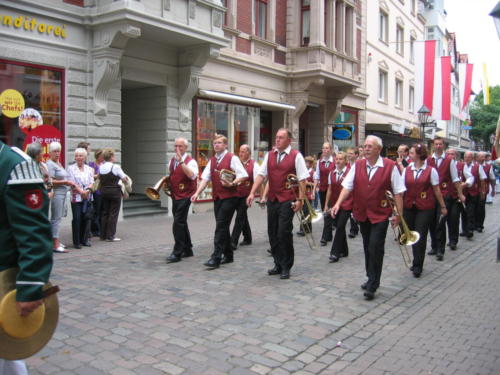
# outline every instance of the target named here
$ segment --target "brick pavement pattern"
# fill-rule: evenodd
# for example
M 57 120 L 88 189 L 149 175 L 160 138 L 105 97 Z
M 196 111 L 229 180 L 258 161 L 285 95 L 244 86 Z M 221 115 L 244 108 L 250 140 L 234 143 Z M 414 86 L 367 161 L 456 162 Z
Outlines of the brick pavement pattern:
M 31 374 L 141 374 L 228 374 L 235 375 L 258 374 L 500 374 L 500 325 L 498 317 L 500 302 L 500 263 L 496 263 L 496 239 L 499 230 L 500 204 L 498 198 L 493 206 L 488 204 L 486 230 L 471 241 L 461 240 L 457 251 L 447 251 L 444 263 L 427 256 L 421 279 L 415 279 L 405 267 L 390 230 L 387 239 L 382 284 L 374 301 L 364 301 L 359 285 L 365 280 L 361 238 L 349 240 L 350 256 L 334 264 L 328 264 L 329 246 L 309 250 L 303 238 L 295 238 L 296 258 L 290 280 L 281 280 L 276 276 L 268 276 L 266 271 L 273 264 L 266 252 L 268 246 L 264 211 L 254 206 L 249 212 L 255 241 L 251 246 L 240 247 L 235 253 L 235 262 L 209 272 L 202 265 L 212 252 L 214 223 L 213 213 L 192 215 L 189 219 L 195 255 L 178 263 L 166 264 L 164 259 L 172 250 L 171 218 L 159 216 L 126 220 L 118 224 L 118 235 L 123 241 L 114 243 L 93 240 L 93 247 L 56 255 L 52 281 L 60 286 L 60 320 L 56 333 L 45 349 L 26 361 Z M 64 227 L 62 240 L 70 243 L 70 227 Z M 320 236 L 321 224 L 314 228 L 316 239 Z

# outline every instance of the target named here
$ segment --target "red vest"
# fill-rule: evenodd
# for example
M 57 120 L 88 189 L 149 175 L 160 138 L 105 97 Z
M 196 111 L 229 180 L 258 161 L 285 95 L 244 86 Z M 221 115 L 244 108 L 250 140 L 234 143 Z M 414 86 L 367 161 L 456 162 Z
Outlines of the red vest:
M 322 192 L 326 192 L 328 189 L 329 184 L 328 183 L 328 178 L 330 174 L 331 171 L 335 170 L 335 163 L 330 161 L 328 167 L 325 166 L 325 161 L 321 160 L 319 163 L 319 176 L 320 174 L 319 191 Z
M 194 180 L 186 176 L 181 166 L 179 165 L 174 170 L 175 161 L 173 157 L 170 162 L 169 168 L 170 172 L 170 181 L 172 196 L 173 199 L 177 200 L 191 197 L 197 189 L 197 184 L 196 177 Z M 186 156 L 184 163 L 187 165 L 192 159 L 190 156 Z
M 460 161 L 459 160 L 456 164 L 458 177 L 460 180 L 461 181 L 463 181 L 463 169 L 464 163 Z M 454 183 L 452 183 L 449 190 L 450 194 L 453 199 L 457 199 L 458 197 L 458 192 Z M 465 189 L 463 193 L 465 194 Z
M 417 180 L 415 182 L 413 170 L 409 167 L 406 168 L 405 179 L 406 191 L 404 195 L 404 208 L 410 209 L 415 205 L 418 210 L 427 210 L 434 209 L 436 202 L 431 181 L 431 174 L 433 167 L 428 165 L 419 175 Z
M 249 159 L 246 163 L 242 163 L 248 175 L 248 179 L 247 179 L 237 187 L 237 191 L 238 197 L 247 197 L 250 193 L 254 180 L 253 181 L 254 165 L 255 161 L 251 159 Z
M 296 200 L 296 196 L 294 190 L 286 186 L 286 179 L 289 174 L 296 174 L 295 161 L 298 151 L 293 149 L 292 149 L 289 154 L 286 154 L 278 165 L 277 160 L 277 154 L 274 150 L 268 153 L 268 159 L 267 163 L 269 184 L 268 199 L 272 201 L 278 200 L 279 202 L 283 202 L 292 200 Z
M 483 166 L 483 169 L 487 177 L 485 191 L 486 194 L 489 194 L 490 190 L 490 175 L 489 177 L 491 166 L 493 165 L 485 163 L 481 166 Z
M 396 165 L 394 161 L 383 157 L 384 167 L 378 167 L 370 181 L 368 178 L 366 163 L 366 159 L 358 160 L 355 165 L 355 170 L 354 185 L 352 193 L 353 197 L 353 214 L 355 219 L 359 222 L 364 222 L 368 219 L 373 224 L 385 221 L 391 216 L 392 210 L 387 200 L 385 193 L 387 190 L 392 191 L 391 178 L 392 172 Z
M 313 188 L 313 186 L 307 186 L 306 189 L 306 197 L 309 201 L 313 201 L 314 199 L 312 192 Z M 307 178 L 307 182 L 311 184 L 315 183 L 314 182 L 314 173 L 315 173 L 314 169 L 311 168 L 309 171 L 309 177 Z
M 463 189 L 464 191 L 464 195 L 469 194 L 467 195 L 473 196 L 477 196 L 479 193 L 479 164 L 474 162 L 472 162 L 472 166 L 470 169 L 471 174 L 474 178 L 474 182 L 472 186 Z M 464 162 L 464 169 L 466 165 Z M 465 182 L 465 177 L 463 177 L 463 178 Z
M 438 173 L 439 177 L 439 184 L 441 192 L 443 197 L 447 197 L 451 193 L 450 186 L 453 184 L 450 171 L 450 164 L 453 159 L 449 157 L 445 156 L 438 168 L 435 161 L 430 155 L 427 160 L 427 164 L 430 166 L 435 167 Z
M 341 184 L 346 176 L 350 169 L 350 166 L 347 166 L 346 169 L 339 179 L 337 179 L 337 174 L 335 173 L 336 169 L 333 170 L 330 175 L 330 184 L 331 194 L 330 205 L 331 207 L 335 204 L 338 199 L 343 188 Z M 353 203 L 352 194 L 349 194 L 348 198 L 342 203 L 341 208 L 346 211 L 351 211 Z
M 237 191 L 236 187 L 224 187 L 220 180 L 220 175 L 219 171 L 223 169 L 231 170 L 231 160 L 234 154 L 227 152 L 223 158 L 217 166 L 217 158 L 214 156 L 210 158 L 210 171 L 212 183 L 212 196 L 214 200 L 231 198 L 233 197 L 237 197 Z

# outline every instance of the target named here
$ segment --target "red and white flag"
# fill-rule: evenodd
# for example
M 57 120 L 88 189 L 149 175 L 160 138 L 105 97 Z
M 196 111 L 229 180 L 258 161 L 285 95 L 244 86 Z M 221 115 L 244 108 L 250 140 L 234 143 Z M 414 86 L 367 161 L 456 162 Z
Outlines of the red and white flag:
M 432 112 L 433 105 L 434 91 L 435 58 L 436 52 L 436 40 L 427 40 L 425 41 L 419 41 L 415 43 L 415 65 L 416 69 L 415 76 L 415 108 L 417 111 L 424 105 Z
M 461 101 L 461 106 L 460 110 L 463 110 L 467 106 L 471 94 L 471 90 L 473 70 L 473 64 L 460 63 L 458 67 L 459 75 L 459 93 Z
M 451 69 L 452 69 L 450 56 L 444 56 L 436 60 L 437 62 L 435 68 L 435 79 L 433 105 L 431 111 L 431 115 L 434 120 L 451 120 Z

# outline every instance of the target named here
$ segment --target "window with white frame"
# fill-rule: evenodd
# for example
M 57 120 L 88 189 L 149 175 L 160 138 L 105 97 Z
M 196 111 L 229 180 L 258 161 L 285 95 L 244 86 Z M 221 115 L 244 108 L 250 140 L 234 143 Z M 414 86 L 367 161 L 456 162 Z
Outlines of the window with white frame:
M 409 95 L 408 110 L 410 113 L 414 113 L 415 92 L 415 90 L 413 86 L 410 86 L 409 89 Z
M 396 79 L 395 84 L 395 106 L 398 108 L 402 109 L 403 97 L 403 81 L 399 79 Z
M 301 45 L 303 46 L 307 46 L 309 45 L 310 37 L 310 0 L 301 0 Z
M 388 14 L 381 9 L 380 8 L 379 15 L 379 40 L 388 43 Z
M 404 55 L 404 28 L 400 25 L 398 24 L 396 27 L 396 52 L 402 56 Z
M 415 63 L 415 41 L 416 43 L 415 37 L 411 36 L 410 39 L 410 63 L 413 64 Z
M 387 71 L 380 69 L 379 70 L 379 85 L 378 96 L 378 100 L 383 102 L 387 102 L 387 79 L 388 75 Z
M 345 54 L 349 56 L 353 56 L 353 36 L 354 14 L 354 8 L 346 4 L 345 9 L 345 19 L 344 42 L 344 46 Z
M 267 0 L 255 0 L 255 35 L 265 40 L 266 36 L 267 13 Z

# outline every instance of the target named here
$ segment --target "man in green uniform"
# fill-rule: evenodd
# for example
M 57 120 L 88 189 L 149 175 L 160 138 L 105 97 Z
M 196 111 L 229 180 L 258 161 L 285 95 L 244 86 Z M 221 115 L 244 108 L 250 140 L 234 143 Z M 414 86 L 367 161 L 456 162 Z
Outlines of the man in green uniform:
M 51 228 L 48 219 L 49 200 L 44 185 L 43 177 L 35 162 L 18 149 L 9 147 L 0 140 L 0 272 L 10 268 L 19 268 L 16 280 L 17 302 L 16 306 L 20 316 L 26 316 L 43 303 L 42 294 L 42 287 L 48 282 L 53 263 L 52 256 L 52 249 Z M 9 361 L 0 359 L 0 374 L 5 373 L 21 374 L 27 372 L 23 361 Z

